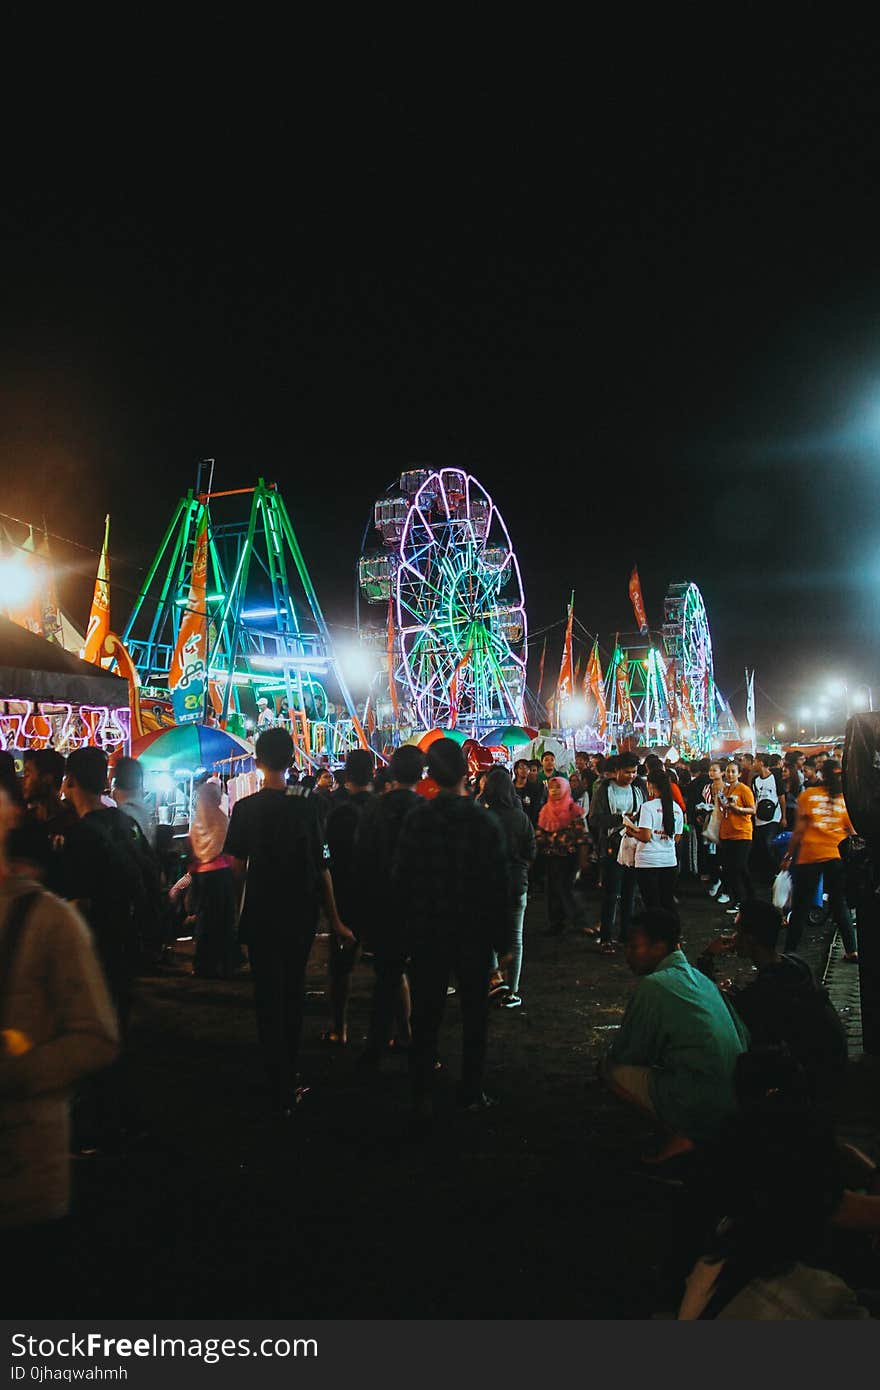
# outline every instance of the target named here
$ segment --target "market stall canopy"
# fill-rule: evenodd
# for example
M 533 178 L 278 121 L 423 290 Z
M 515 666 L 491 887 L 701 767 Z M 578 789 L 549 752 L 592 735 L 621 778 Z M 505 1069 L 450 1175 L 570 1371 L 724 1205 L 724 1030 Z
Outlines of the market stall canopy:
M 146 734 L 132 743 L 132 756 L 139 759 L 146 768 L 161 771 L 212 769 L 218 764 L 236 759 L 254 756 L 254 748 L 251 743 L 223 730 L 205 725 L 187 724 Z
M 55 643 L 50 642 L 0 615 L 0 699 L 102 706 L 114 709 L 128 708 L 129 702 L 128 683 L 121 678 L 79 658 Z

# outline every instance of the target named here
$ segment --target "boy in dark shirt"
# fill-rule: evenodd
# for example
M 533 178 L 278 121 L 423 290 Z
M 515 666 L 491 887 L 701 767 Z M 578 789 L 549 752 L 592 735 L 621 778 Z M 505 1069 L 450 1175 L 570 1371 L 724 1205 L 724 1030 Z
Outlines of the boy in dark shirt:
M 278 1116 L 289 1120 L 304 1092 L 294 1086 L 303 1015 L 305 972 L 314 936 L 322 896 L 332 932 L 346 941 L 354 938 L 338 917 L 314 799 L 289 794 L 284 776 L 293 759 L 293 742 L 287 730 L 277 728 L 263 732 L 256 743 L 256 760 L 264 780 L 262 790 L 235 803 L 224 847 L 245 890 L 238 935 L 247 948 L 254 981 L 258 1034 Z

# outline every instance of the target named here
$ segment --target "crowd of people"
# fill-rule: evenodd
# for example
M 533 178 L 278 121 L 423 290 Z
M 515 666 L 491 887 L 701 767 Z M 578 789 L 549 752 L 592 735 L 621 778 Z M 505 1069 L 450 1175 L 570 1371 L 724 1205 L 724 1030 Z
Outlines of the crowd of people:
M 497 1104 L 484 1087 L 490 1011 L 520 1011 L 528 994 L 527 903 L 543 893 L 548 937 L 575 933 L 602 958 L 622 951 L 638 982 L 599 1074 L 604 1085 L 657 1129 L 658 1146 L 641 1160 L 645 1170 L 687 1185 L 711 1238 L 691 1276 L 680 1316 L 776 1316 L 766 1308 L 792 1298 L 804 1316 L 862 1316 L 863 1309 L 843 1283 L 810 1280 L 818 1228 L 880 1229 L 880 1190 L 871 1161 L 833 1142 L 834 1102 L 847 1061 L 845 1036 L 828 998 L 796 951 L 813 914 L 827 910 L 850 962 L 858 961 L 856 928 L 846 895 L 846 853 L 854 838 L 835 757 L 767 756 L 670 764 L 654 754 L 575 755 L 571 768 L 559 769 L 553 752 L 472 775 L 456 741 L 400 747 L 381 770 L 368 750 L 352 750 L 342 769 L 298 776 L 288 730 L 277 726 L 260 732 L 255 748 L 261 788 L 226 811 L 221 782 L 208 776 L 197 789 L 189 834 L 182 847 L 151 816 L 139 763 L 85 747 L 64 759 L 50 749 L 27 752 L 20 778 L 9 755 L 0 755 L 0 1152 L 11 1175 L 0 1196 L 0 1224 L 23 1261 L 49 1249 L 69 1209 L 68 1153 L 123 1152 L 143 1123 L 127 1055 L 131 1005 L 138 973 L 162 967 L 183 928 L 196 938 L 192 970 L 205 979 L 250 974 L 269 1102 L 282 1129 L 299 1125 L 310 1090 L 298 1071 L 306 973 L 316 935 L 326 936 L 329 1014 L 323 1044 L 349 1047 L 348 1008 L 353 971 L 366 966 L 372 973 L 369 1031 L 357 1063 L 368 1074 L 392 1051 L 409 1058 L 414 1136 L 431 1133 L 442 1021 L 451 994 L 460 1005 L 462 1056 L 456 1099 L 467 1113 Z M 694 963 L 683 953 L 682 881 L 689 876 L 715 902 L 723 930 Z M 744 987 L 715 981 L 719 963 L 734 955 L 751 963 L 755 977 Z M 782 1144 L 798 1180 L 780 1182 L 772 1166 Z M 751 1175 L 729 1166 L 749 1134 Z M 792 1203 L 811 1201 L 811 1220 L 798 1227 Z

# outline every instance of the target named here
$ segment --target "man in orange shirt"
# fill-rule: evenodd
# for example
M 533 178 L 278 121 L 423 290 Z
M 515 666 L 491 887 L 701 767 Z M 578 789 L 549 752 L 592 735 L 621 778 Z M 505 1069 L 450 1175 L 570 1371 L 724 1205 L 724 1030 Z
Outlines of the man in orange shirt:
M 727 909 L 727 913 L 735 913 L 741 904 L 756 897 L 748 869 L 748 862 L 751 850 L 755 812 L 755 799 L 750 789 L 740 779 L 737 764 L 731 761 L 724 770 L 724 784 L 718 800 L 721 812 L 720 851 L 723 892 L 731 897 L 733 906 Z

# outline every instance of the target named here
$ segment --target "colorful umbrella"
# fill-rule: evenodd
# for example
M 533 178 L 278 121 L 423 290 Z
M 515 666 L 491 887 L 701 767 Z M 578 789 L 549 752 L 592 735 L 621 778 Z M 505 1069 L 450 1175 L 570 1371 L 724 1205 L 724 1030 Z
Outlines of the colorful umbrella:
M 140 760 L 148 770 L 161 771 L 211 769 L 217 764 L 232 758 L 255 756 L 252 744 L 230 733 L 205 725 L 189 724 L 151 732 L 132 742 L 132 755 Z
M 468 735 L 462 733 L 456 729 L 446 729 L 436 728 L 421 736 L 418 740 L 418 746 L 425 752 L 434 742 L 447 737 L 460 745 L 467 741 Z
M 480 743 L 484 746 L 501 746 L 513 748 L 531 743 L 538 735 L 537 731 L 524 726 L 504 726 L 492 730 L 480 739 Z

